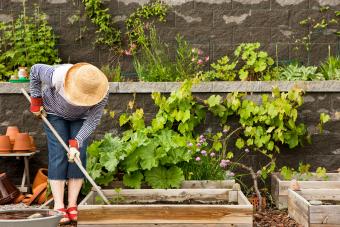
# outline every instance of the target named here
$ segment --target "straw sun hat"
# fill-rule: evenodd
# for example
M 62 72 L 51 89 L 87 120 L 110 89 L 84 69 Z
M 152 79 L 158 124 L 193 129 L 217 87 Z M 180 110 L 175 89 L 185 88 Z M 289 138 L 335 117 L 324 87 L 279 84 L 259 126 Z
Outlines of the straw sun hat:
M 103 72 L 96 67 L 88 63 L 77 63 L 70 68 L 67 72 L 64 83 L 64 90 L 66 98 L 72 103 L 79 106 L 92 106 L 98 104 L 106 96 L 109 86 L 107 78 Z

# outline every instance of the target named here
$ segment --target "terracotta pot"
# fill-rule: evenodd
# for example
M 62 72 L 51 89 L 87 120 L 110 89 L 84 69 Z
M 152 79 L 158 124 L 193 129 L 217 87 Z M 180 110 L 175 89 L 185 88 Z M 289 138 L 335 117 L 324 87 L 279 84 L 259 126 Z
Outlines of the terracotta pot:
M 29 152 L 32 148 L 31 141 L 28 133 L 19 133 L 15 138 L 15 142 L 13 148 L 14 151 L 17 152 Z
M 36 151 L 36 147 L 35 142 L 33 136 L 29 136 L 31 143 L 31 145 L 32 149 L 31 147 L 30 151 L 35 152 Z
M 48 169 L 44 168 L 40 168 L 37 173 L 35 177 L 32 185 L 32 188 L 33 194 L 35 190 L 40 184 L 47 183 L 48 177 Z
M 11 181 L 6 174 L 7 173 L 1 173 L 0 176 L 0 205 L 2 205 L 10 202 L 16 198 L 17 198 L 20 193 L 18 189 L 16 187 Z
M 8 153 L 12 151 L 12 146 L 10 141 L 10 137 L 8 136 L 0 135 L 0 153 Z
M 6 135 L 10 137 L 10 140 L 12 144 L 13 145 L 15 141 L 15 138 L 19 132 L 19 131 L 18 127 L 14 126 L 8 126 L 7 128 Z

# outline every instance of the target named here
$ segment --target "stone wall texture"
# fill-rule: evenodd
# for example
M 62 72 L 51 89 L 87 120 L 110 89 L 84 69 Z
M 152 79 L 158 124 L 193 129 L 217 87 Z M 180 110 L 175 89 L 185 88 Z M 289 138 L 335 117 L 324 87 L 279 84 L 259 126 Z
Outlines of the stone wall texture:
M 299 51 L 294 51 L 294 41 L 308 33 L 308 29 L 300 26 L 299 22 L 307 17 L 318 18 L 322 17 L 319 11 L 320 6 L 329 6 L 335 10 L 340 10 L 340 0 L 335 0 L 164 0 L 171 8 L 166 23 L 158 24 L 159 34 L 167 43 L 173 44 L 176 34 L 181 34 L 193 44 L 203 49 L 212 61 L 232 52 L 239 43 L 259 41 L 265 50 L 274 56 L 278 53 L 279 61 L 297 60 L 306 62 L 308 54 L 303 50 L 303 46 L 299 46 Z M 81 0 L 26 0 L 28 12 L 32 11 L 34 3 L 40 5 L 42 10 L 48 14 L 48 18 L 59 38 L 59 45 L 60 55 L 64 62 L 75 62 L 86 61 L 98 65 L 106 64 L 110 57 L 105 49 L 99 47 L 93 48 L 94 35 L 95 27 L 84 17 L 74 23 L 69 22 L 73 15 L 83 15 L 84 8 Z M 328 45 L 332 54 L 340 53 L 340 41 L 332 32 L 332 26 L 329 30 L 322 32 L 315 32 L 312 36 L 312 49 L 309 55 L 312 63 L 317 64 L 328 55 Z M 103 0 L 104 4 L 109 8 L 117 25 L 124 31 L 124 21 L 137 7 L 148 2 L 148 0 Z M 22 9 L 22 0 L 0 0 L 0 21 L 9 21 L 17 15 Z M 133 72 L 133 68 L 129 57 L 120 58 L 124 72 Z M 86 25 L 87 31 L 83 31 Z M 80 36 L 84 37 L 78 40 Z
M 278 166 L 286 165 L 297 167 L 300 162 L 310 163 L 315 168 L 318 166 L 324 166 L 329 170 L 335 170 L 339 168 L 340 158 L 340 82 L 327 81 L 329 82 L 309 82 L 301 83 L 297 86 L 304 88 L 307 92 L 304 98 L 305 102 L 299 110 L 299 120 L 305 123 L 312 134 L 312 144 L 307 144 L 303 147 L 292 150 L 283 148 L 278 160 Z M 35 137 L 36 143 L 40 153 L 33 157 L 31 161 L 31 172 L 32 178 L 39 167 L 47 167 L 47 157 L 46 136 L 43 130 L 43 126 L 29 111 L 29 105 L 26 99 L 20 92 L 20 87 L 28 85 L 17 85 L 2 83 L 0 87 L 0 134 L 4 134 L 7 126 L 16 125 L 24 132 L 28 132 Z M 159 91 L 168 92 L 173 90 L 179 85 L 176 83 L 112 83 L 110 90 L 111 92 L 108 104 L 106 108 L 107 112 L 103 117 L 100 124 L 91 139 L 99 139 L 106 133 L 120 134 L 121 130 L 118 124 L 118 118 L 120 114 L 125 112 L 129 101 L 133 100 L 134 94 L 138 89 L 142 92 L 136 93 L 135 100 L 138 108 L 143 108 L 145 113 L 146 121 L 149 122 L 158 110 L 150 96 L 152 91 Z M 224 83 L 203 83 L 194 89 L 196 95 L 202 98 L 206 98 L 212 94 L 219 94 L 223 96 L 230 92 L 240 90 L 248 92 L 249 98 L 259 100 L 261 94 L 270 91 L 272 86 L 276 84 L 283 92 L 296 84 L 289 82 L 280 83 L 274 82 L 269 83 L 263 82 L 245 82 L 241 83 L 235 82 Z M 15 158 L 0 158 L 0 172 L 8 172 L 18 184 L 23 170 L 23 161 L 16 160 Z M 325 126 L 324 134 L 320 134 L 314 127 L 319 122 L 319 116 L 322 112 L 330 114 L 332 119 Z M 247 162 L 255 167 L 261 166 L 263 159 L 253 155 L 249 155 L 243 161 Z M 205 124 L 199 128 L 212 128 L 213 130 L 218 128 L 217 120 L 209 116 Z M 110 118 L 108 111 L 115 111 L 116 115 L 115 119 Z

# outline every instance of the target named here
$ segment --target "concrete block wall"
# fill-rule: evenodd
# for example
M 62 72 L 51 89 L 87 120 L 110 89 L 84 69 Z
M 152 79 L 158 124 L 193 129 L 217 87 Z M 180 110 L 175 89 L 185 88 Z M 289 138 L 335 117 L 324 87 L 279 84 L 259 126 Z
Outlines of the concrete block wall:
M 312 134 L 312 144 L 305 144 L 305 146 L 290 150 L 284 147 L 277 161 L 279 166 L 286 165 L 297 168 L 299 162 L 310 163 L 314 169 L 319 166 L 323 166 L 330 170 L 335 170 L 339 168 L 340 158 L 340 81 L 326 81 L 324 82 L 301 82 L 297 84 L 294 82 L 215 82 L 201 83 L 193 89 L 194 95 L 204 99 L 208 98 L 211 94 L 219 94 L 224 96 L 229 92 L 238 91 L 247 93 L 252 100 L 259 100 L 261 94 L 271 92 L 273 86 L 278 86 L 281 91 L 286 91 L 295 86 L 303 88 L 307 93 L 304 98 L 305 102 L 299 110 L 299 117 L 300 121 L 304 122 Z M 119 116 L 126 111 L 129 101 L 133 100 L 135 92 L 135 102 L 138 108 L 143 108 L 145 115 L 146 122 L 149 123 L 158 110 L 151 98 L 151 93 L 157 91 L 164 93 L 169 93 L 178 87 L 179 83 L 110 83 L 110 94 L 109 101 L 106 107 L 107 112 L 103 116 L 100 124 L 90 139 L 101 139 L 105 133 L 111 133 L 116 135 L 122 132 L 118 122 Z M 28 132 L 35 137 L 37 147 L 41 152 L 31 159 L 31 172 L 32 178 L 38 168 L 47 167 L 48 160 L 46 155 L 48 154 L 45 134 L 42 123 L 35 118 L 29 111 L 29 105 L 26 99 L 20 92 L 21 87 L 28 89 L 28 85 L 4 83 L 0 83 L 0 134 L 5 134 L 7 126 L 13 125 L 17 125 L 22 132 Z M 23 170 L 23 162 L 10 158 L 0 158 L 0 172 L 7 172 L 18 184 Z M 321 135 L 315 126 L 319 121 L 319 117 L 320 113 L 328 113 L 331 117 L 331 121 L 325 125 L 324 132 Z M 263 165 L 263 157 L 259 157 L 255 155 L 249 154 L 243 161 L 250 164 L 256 168 Z M 213 131 L 219 128 L 218 121 L 212 117 L 208 117 L 204 124 L 198 127 L 202 129 L 211 128 Z M 116 116 L 113 120 L 109 115 L 109 111 L 114 111 Z
M 262 45 L 271 55 L 275 56 L 277 48 L 279 60 L 298 60 L 306 62 L 307 54 L 300 45 L 300 51 L 294 51 L 294 41 L 309 31 L 298 23 L 309 16 L 320 18 L 319 6 L 328 6 L 336 10 L 340 10 L 340 0 L 334 0 L 164 0 L 171 8 L 166 23 L 158 24 L 159 34 L 166 42 L 173 44 L 176 34 L 181 34 L 193 44 L 198 47 L 202 48 L 213 62 L 225 54 L 230 54 L 239 43 L 260 41 Z M 93 46 L 95 28 L 87 19 L 82 17 L 78 22 L 71 24 L 69 20 L 73 15 L 83 14 L 84 8 L 81 0 L 27 0 L 28 13 L 32 9 L 33 4 L 38 4 L 48 15 L 49 20 L 59 38 L 59 49 L 60 55 L 64 62 L 73 62 L 87 61 L 99 66 L 107 63 L 110 56 L 105 48 Z M 328 46 L 331 46 L 331 54 L 339 53 L 340 40 L 335 35 L 325 33 L 313 33 L 313 43 L 310 55 L 312 64 L 317 64 L 328 56 Z M 104 4 L 109 8 L 114 20 L 120 28 L 124 30 L 124 20 L 139 6 L 148 2 L 148 0 L 103 0 Z M 22 0 L 0 0 L 0 21 L 9 21 L 22 10 Z M 121 60 L 124 71 L 128 72 L 133 71 L 131 57 L 123 57 Z M 88 30 L 83 34 L 83 38 L 78 41 L 81 31 L 86 26 Z

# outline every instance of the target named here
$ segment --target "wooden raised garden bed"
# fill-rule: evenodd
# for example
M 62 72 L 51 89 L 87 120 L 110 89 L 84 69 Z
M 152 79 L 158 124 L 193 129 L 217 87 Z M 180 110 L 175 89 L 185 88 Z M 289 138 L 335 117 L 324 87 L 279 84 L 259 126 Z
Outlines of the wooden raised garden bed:
M 290 186 L 291 181 L 287 181 L 282 179 L 281 175 L 278 173 L 274 173 L 271 177 L 271 193 L 273 198 L 275 202 L 276 207 L 279 209 L 283 209 L 287 208 L 288 193 L 288 189 Z M 340 174 L 338 173 L 327 173 L 327 179 L 325 180 L 318 178 L 314 176 L 310 177 L 308 180 L 304 181 L 298 181 L 299 184 L 301 189 L 332 189 L 336 188 L 340 189 Z M 315 175 L 314 172 L 313 175 Z
M 121 191 L 104 189 L 103 192 L 108 198 L 116 201 L 111 205 L 103 205 L 98 202 L 96 191 L 91 191 L 81 203 L 78 207 L 79 212 L 78 223 L 78 227 L 93 226 L 106 226 L 128 224 L 225 224 L 222 226 L 252 226 L 253 214 L 253 207 L 241 191 L 229 189 L 130 189 L 122 189 Z
M 189 180 L 183 181 L 180 188 L 185 189 L 227 189 L 227 188 L 231 189 L 235 183 L 235 180 Z M 116 188 L 125 188 L 122 181 L 113 181 L 109 186 L 104 188 L 104 189 L 111 188 L 109 189 Z M 150 188 L 150 187 L 144 184 L 143 183 L 142 188 Z
M 289 216 L 299 223 L 305 227 L 314 227 L 318 226 L 323 227 L 331 227 L 340 226 L 340 189 L 303 189 L 300 191 L 292 191 L 290 188 L 288 191 L 288 210 Z

